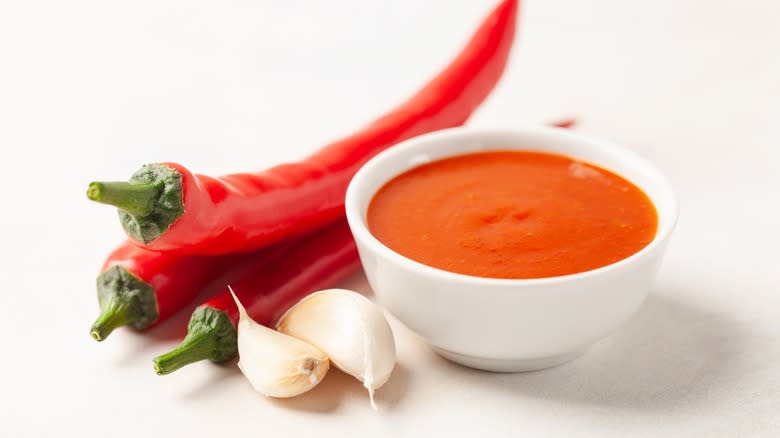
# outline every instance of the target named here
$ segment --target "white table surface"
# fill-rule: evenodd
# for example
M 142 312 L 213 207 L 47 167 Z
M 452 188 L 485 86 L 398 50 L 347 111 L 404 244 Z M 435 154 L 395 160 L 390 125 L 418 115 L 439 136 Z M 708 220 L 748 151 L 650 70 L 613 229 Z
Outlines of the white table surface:
M 199 172 L 216 174 L 257 169 L 300 156 L 371 119 L 413 91 L 456 52 L 493 0 L 357 0 L 65 1 L 28 1 L 0 4 L 0 135 L 2 200 L 0 266 L 4 307 L 1 314 L 0 436 L 27 436 L 255 436 L 411 436 L 780 437 L 780 171 L 780 130 L 780 3 L 772 1 L 708 1 L 528 0 L 524 6 L 519 44 L 503 83 L 469 123 L 479 126 L 513 126 L 575 115 L 583 119 L 579 129 L 629 145 L 666 171 L 678 189 L 682 207 L 680 222 L 655 289 L 637 315 L 619 331 L 570 364 L 542 372 L 511 375 L 481 373 L 452 365 L 433 354 L 418 338 L 394 321 L 400 363 L 392 380 L 380 393 L 381 413 L 373 413 L 359 384 L 335 371 L 313 393 L 283 402 L 256 395 L 236 367 L 199 363 L 162 378 L 153 374 L 150 359 L 174 346 L 186 314 L 145 336 L 122 329 L 98 345 L 87 334 L 97 310 L 93 281 L 103 257 L 123 237 L 112 209 L 87 202 L 83 193 L 90 179 L 124 179 L 142 163 L 176 160 Z M 347 285 L 369 292 L 362 274 Z

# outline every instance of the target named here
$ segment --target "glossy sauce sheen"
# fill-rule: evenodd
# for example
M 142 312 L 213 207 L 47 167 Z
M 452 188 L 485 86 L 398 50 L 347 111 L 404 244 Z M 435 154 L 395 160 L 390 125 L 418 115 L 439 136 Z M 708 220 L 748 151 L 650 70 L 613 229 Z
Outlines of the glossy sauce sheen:
M 657 211 L 646 194 L 627 180 L 607 170 L 560 155 L 521 151 L 497 151 L 468 154 L 440 160 L 409 170 L 390 181 L 377 192 L 368 208 L 367 219 L 369 230 L 379 241 L 400 254 L 427 265 L 456 273 L 495 278 L 541 278 L 577 273 L 605 266 L 634 254 L 652 241 L 657 231 Z

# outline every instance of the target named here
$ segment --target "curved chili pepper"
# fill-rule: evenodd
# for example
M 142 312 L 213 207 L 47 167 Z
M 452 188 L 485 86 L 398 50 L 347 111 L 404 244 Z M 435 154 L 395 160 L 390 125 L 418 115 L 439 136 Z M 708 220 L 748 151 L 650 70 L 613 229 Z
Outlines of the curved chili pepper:
M 333 286 L 359 268 L 360 264 L 356 247 L 346 221 L 341 221 L 289 248 L 286 254 L 272 262 L 247 271 L 243 278 L 235 278 L 230 285 L 253 319 L 263 325 L 272 326 L 289 308 L 310 293 Z M 186 365 L 206 359 L 218 362 L 229 360 L 237 354 L 237 336 L 238 310 L 230 292 L 227 290 L 198 307 L 193 313 L 188 326 L 188 333 L 182 343 L 173 350 L 154 359 L 153 363 L 155 371 L 161 375 L 170 373 Z
M 351 178 L 361 165 L 379 152 L 403 140 L 428 132 L 463 124 L 494 88 L 505 68 L 514 39 L 518 0 L 503 0 L 482 23 L 460 54 L 438 75 L 406 102 L 356 133 L 327 146 L 300 162 L 280 165 L 256 174 L 235 174 L 216 178 L 194 174 L 179 164 L 172 163 L 154 164 L 143 167 L 127 182 L 91 183 L 87 194 L 90 199 L 119 207 L 121 224 L 129 236 L 146 249 L 184 254 L 212 255 L 254 250 L 295 235 L 301 235 L 332 222 L 343 215 L 345 192 Z

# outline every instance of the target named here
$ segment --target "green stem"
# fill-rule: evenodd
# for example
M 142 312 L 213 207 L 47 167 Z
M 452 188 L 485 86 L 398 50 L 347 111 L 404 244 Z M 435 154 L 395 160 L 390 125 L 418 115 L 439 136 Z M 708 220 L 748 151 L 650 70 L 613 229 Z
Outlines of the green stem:
M 213 336 L 188 336 L 181 344 L 171 351 L 153 359 L 153 365 L 155 372 L 159 375 L 164 375 L 169 374 L 187 365 L 203 360 L 212 359 L 213 353 L 215 349 L 215 340 Z
M 113 265 L 100 274 L 97 279 L 97 290 L 100 307 L 100 314 L 92 326 L 90 334 L 96 341 L 102 341 L 115 329 L 122 326 L 127 326 L 137 329 L 143 329 L 149 326 L 159 318 L 155 289 L 126 269 L 118 265 Z
M 97 341 L 102 341 L 115 329 L 119 327 L 129 325 L 133 320 L 133 309 L 129 306 L 111 303 L 111 305 L 104 307 L 96 320 L 91 327 L 90 335 Z
M 237 344 L 237 333 L 234 325 L 225 312 L 206 305 L 197 308 L 193 313 L 188 326 L 188 334 L 180 345 L 171 351 L 153 359 L 153 365 L 155 372 L 159 375 L 169 374 L 184 366 L 203 360 L 210 360 L 216 362 L 221 362 L 231 359 L 238 353 Z
M 129 213 L 134 216 L 143 217 L 148 215 L 153 212 L 156 201 L 162 189 L 159 184 L 134 183 L 118 181 L 119 182 L 91 182 L 87 191 L 87 196 L 90 200 L 114 206 Z
M 150 164 L 144 166 L 132 175 L 127 182 L 92 182 L 87 191 L 87 197 L 94 201 L 118 207 L 118 214 L 121 224 L 130 238 L 138 242 L 147 244 L 163 235 L 185 212 L 183 202 L 183 175 L 179 170 L 164 164 Z M 197 183 L 193 183 L 192 196 L 208 196 Z

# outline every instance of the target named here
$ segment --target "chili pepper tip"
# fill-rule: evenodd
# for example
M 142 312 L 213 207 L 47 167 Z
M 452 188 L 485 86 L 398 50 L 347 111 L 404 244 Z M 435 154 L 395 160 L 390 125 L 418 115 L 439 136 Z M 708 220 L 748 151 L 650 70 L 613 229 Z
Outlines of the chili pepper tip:
M 155 202 L 161 190 L 161 186 L 157 184 L 134 183 L 119 181 L 115 182 L 91 182 L 86 193 L 88 198 L 93 201 L 114 206 L 134 216 L 143 217 L 149 215 L 154 209 Z
M 116 328 L 127 325 L 131 322 L 132 319 L 128 307 L 124 306 L 109 306 L 101 312 L 97 319 L 93 324 L 90 331 L 90 336 L 98 342 L 102 341 L 108 337 Z
M 99 331 L 93 329 L 93 330 L 90 331 L 90 336 L 94 339 L 99 342 L 103 340 L 103 336 L 101 335 Z

